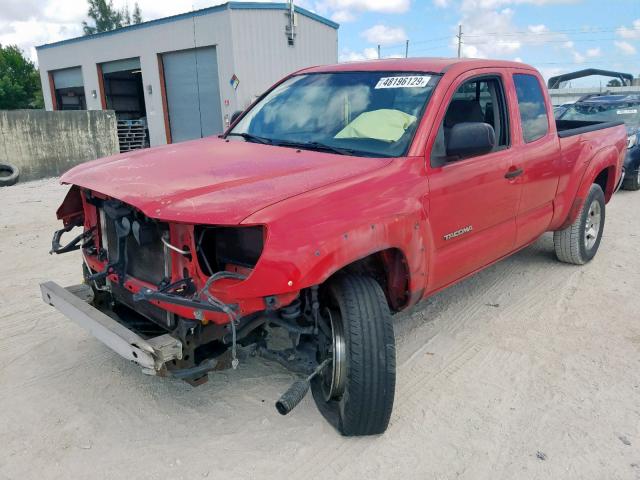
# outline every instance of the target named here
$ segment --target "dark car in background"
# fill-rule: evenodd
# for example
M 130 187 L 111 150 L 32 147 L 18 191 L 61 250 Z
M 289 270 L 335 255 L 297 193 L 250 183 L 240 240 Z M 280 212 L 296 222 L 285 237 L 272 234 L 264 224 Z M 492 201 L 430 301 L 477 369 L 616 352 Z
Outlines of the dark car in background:
M 556 113 L 556 119 L 569 121 L 573 120 L 598 122 L 607 121 L 624 121 L 628 137 L 627 144 L 628 149 L 624 165 L 625 171 L 625 178 L 621 188 L 628 190 L 640 190 L 640 95 L 615 95 L 605 94 L 603 95 L 594 95 L 582 98 L 575 103 L 566 107 L 565 111 Z

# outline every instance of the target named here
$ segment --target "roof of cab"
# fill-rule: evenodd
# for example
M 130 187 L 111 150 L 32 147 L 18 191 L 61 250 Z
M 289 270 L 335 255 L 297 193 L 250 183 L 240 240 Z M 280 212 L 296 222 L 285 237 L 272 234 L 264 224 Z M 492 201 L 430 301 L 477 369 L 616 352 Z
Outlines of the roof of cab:
M 463 70 L 485 68 L 517 68 L 521 69 L 534 70 L 533 67 L 518 62 L 498 60 L 460 58 L 402 58 L 400 59 L 387 59 L 349 62 L 331 65 L 319 66 L 304 69 L 297 73 L 316 73 L 362 71 L 408 71 L 438 73 L 443 73 L 455 67 L 458 67 Z

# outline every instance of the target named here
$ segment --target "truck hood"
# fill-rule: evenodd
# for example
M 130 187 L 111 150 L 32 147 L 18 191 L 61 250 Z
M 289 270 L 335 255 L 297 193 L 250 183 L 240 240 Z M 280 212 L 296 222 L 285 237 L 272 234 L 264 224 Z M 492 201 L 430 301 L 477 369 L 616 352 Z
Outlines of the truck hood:
M 197 224 L 237 224 L 260 209 L 299 194 L 385 166 L 391 159 L 355 157 L 251 143 L 238 140 L 225 140 L 217 138 L 207 138 L 199 140 L 122 154 L 79 165 L 62 176 L 62 183 L 73 184 L 120 200 L 139 209 L 148 217 L 169 221 Z

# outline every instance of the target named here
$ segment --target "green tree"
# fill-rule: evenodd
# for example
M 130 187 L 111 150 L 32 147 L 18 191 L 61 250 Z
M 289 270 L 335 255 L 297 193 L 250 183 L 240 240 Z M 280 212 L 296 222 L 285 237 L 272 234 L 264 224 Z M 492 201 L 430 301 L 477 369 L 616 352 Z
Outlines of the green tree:
M 140 8 L 137 2 L 136 2 L 134 6 L 132 17 L 133 20 L 133 24 L 139 24 L 143 22 L 142 13 Z
M 13 45 L 4 47 L 0 44 L 0 110 L 24 109 L 33 108 L 43 108 L 43 100 L 39 73 L 33 62 L 26 58 L 23 52 L 17 46 Z
M 619 79 L 612 79 L 607 83 L 607 87 L 621 87 L 622 85 Z
M 84 34 L 89 35 L 112 30 L 133 24 L 137 24 L 142 23 L 142 12 L 137 2 L 135 4 L 132 16 L 127 5 L 121 9 L 114 8 L 113 0 L 88 0 L 89 8 L 88 13 L 89 21 L 83 21 L 82 23 Z

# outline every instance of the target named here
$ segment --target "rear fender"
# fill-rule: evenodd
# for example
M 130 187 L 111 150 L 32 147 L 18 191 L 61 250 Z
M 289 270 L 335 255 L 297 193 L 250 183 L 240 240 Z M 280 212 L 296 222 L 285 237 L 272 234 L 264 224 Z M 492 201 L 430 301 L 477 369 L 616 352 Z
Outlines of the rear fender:
M 558 229 L 560 230 L 565 228 L 572 224 L 576 219 L 580 212 L 591 187 L 602 172 L 607 172 L 607 179 L 604 191 L 606 203 L 610 200 L 614 192 L 617 181 L 619 177 L 617 170 L 619 162 L 619 153 L 615 146 L 611 146 L 602 149 L 597 152 L 588 163 L 588 165 L 584 173 L 576 194 L 571 205 L 568 215 L 563 223 Z

